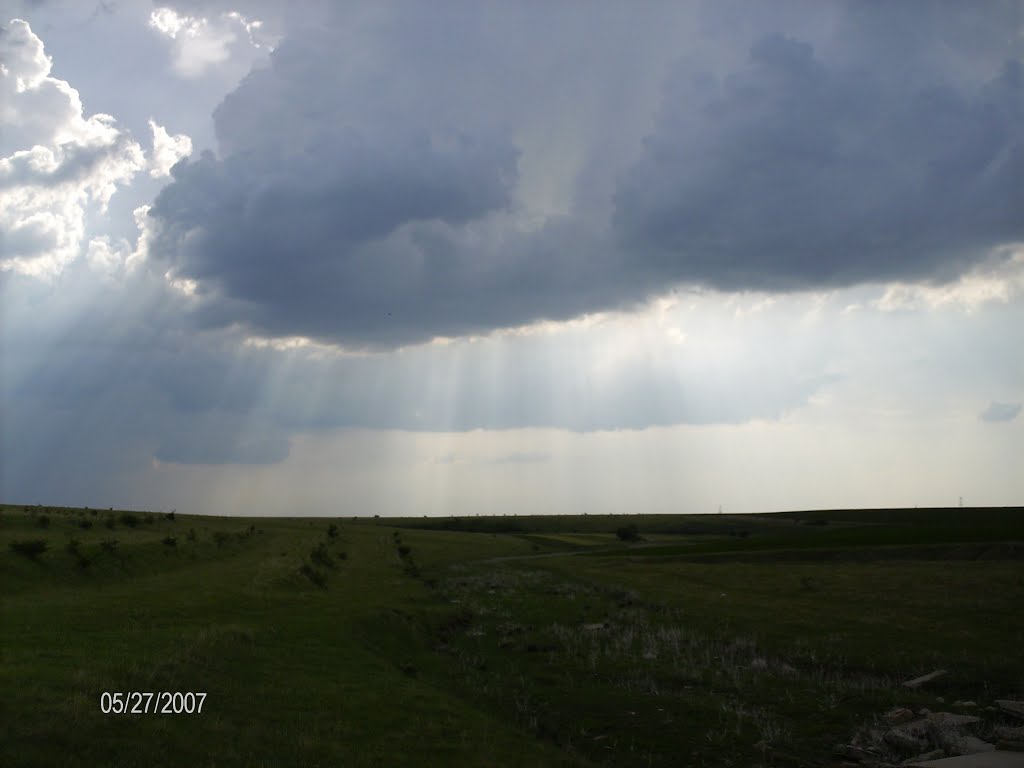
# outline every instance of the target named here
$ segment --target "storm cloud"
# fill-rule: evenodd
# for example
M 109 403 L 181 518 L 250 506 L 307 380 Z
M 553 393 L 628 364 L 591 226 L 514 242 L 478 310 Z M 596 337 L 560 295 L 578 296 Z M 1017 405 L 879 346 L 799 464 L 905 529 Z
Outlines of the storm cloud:
M 729 489 L 741 489 L 748 507 L 942 502 L 962 493 L 1007 504 L 1019 500 L 1022 384 L 1024 265 L 1020 3 L 928 3 L 687 2 L 557 4 L 464 2 L 280 3 L 269 0 L 125 0 L 96 15 L 68 0 L 22 4 L 0 39 L 0 367 L 0 496 L 28 502 L 194 506 L 196 511 L 273 511 L 337 513 L 339 497 L 357 511 L 465 513 L 532 494 L 540 510 L 734 508 Z
M 637 88 L 660 91 L 646 136 L 624 129 L 623 145 L 603 158 L 589 145 L 578 148 L 582 163 L 550 172 L 595 181 L 590 196 L 609 202 L 605 212 L 580 192 L 566 211 L 527 223 L 521 192 L 535 151 L 521 129 L 538 118 L 528 94 L 545 103 L 547 92 L 531 67 L 514 68 L 496 9 L 446 7 L 387 15 L 358 46 L 340 22 L 291 36 L 221 104 L 215 114 L 219 151 L 181 164 L 150 210 L 157 233 L 151 253 L 175 275 L 199 283 L 198 315 L 207 326 L 241 323 L 264 335 L 303 335 L 356 347 L 388 347 L 628 306 L 683 283 L 732 290 L 799 290 L 895 280 L 950 281 L 986 258 L 999 246 L 1024 237 L 1024 70 L 991 23 L 970 25 L 972 51 L 989 35 L 985 64 L 955 78 L 935 49 L 945 45 L 942 24 L 970 22 L 976 14 L 1013 15 L 1011 6 L 980 6 L 974 15 L 941 3 L 932 8 L 938 18 L 911 35 L 916 17 L 898 5 L 847 8 L 830 32 L 807 42 L 785 33 L 761 30 L 733 55 L 700 63 L 671 48 L 638 74 Z M 518 40 L 518 56 L 549 61 L 574 24 L 602 39 L 617 38 L 607 19 L 552 12 L 553 31 Z M 571 66 L 547 74 L 562 85 L 572 112 L 572 89 L 588 75 Z M 600 162 L 619 168 L 615 174 L 592 174 Z M 908 34 L 876 34 L 888 22 Z M 822 56 L 832 39 L 844 39 L 832 55 Z
M 951 279 L 999 245 L 1024 236 L 1024 71 L 1019 61 L 1008 61 L 993 79 L 965 92 L 939 80 L 924 84 L 892 82 L 885 71 L 838 71 L 818 60 L 812 45 L 776 34 L 754 44 L 746 67 L 721 79 L 678 71 L 670 82 L 658 126 L 646 143 L 643 160 L 627 175 L 617 193 L 617 224 L 623 247 L 639 251 L 642 260 L 673 279 L 699 282 L 730 290 L 757 288 L 787 290 L 888 280 Z

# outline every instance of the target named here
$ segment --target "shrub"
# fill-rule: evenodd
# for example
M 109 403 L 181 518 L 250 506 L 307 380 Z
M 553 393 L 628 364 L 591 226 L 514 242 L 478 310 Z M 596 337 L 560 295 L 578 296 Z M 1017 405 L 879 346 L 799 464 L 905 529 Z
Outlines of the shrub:
M 310 559 L 315 563 L 327 567 L 333 567 L 334 563 L 330 555 L 324 542 L 320 542 L 310 553 Z
M 332 539 L 337 538 L 339 534 L 339 530 L 337 525 L 332 523 L 328 526 L 327 533 L 328 537 Z
M 307 563 L 303 563 L 303 565 L 299 568 L 299 572 L 313 583 L 313 584 L 322 589 L 326 589 L 326 579 L 325 575 L 311 566 Z
M 93 525 L 92 521 L 87 519 L 83 519 L 78 521 L 77 525 L 81 528 L 86 530 L 91 529 Z
M 45 515 L 41 515 L 36 518 L 36 523 L 37 527 L 45 529 L 49 527 L 50 522 L 50 518 Z
M 399 556 L 404 559 L 408 558 L 411 554 L 411 548 L 406 545 L 400 545 L 397 549 Z
M 107 516 L 104 521 L 104 525 L 110 530 L 114 530 L 116 523 L 114 518 Z
M 227 543 L 230 537 L 229 534 L 223 531 L 215 531 L 213 535 L 214 540 L 219 549 L 223 545 Z
M 624 541 L 636 541 L 640 540 L 639 532 L 635 523 L 617 528 L 616 534 L 619 540 Z
M 120 515 L 118 519 L 122 524 L 130 528 L 135 528 L 139 523 L 139 518 L 134 514 L 125 512 Z
M 79 568 L 84 570 L 86 568 L 90 565 L 90 561 L 81 551 L 79 541 L 71 537 L 66 546 L 66 551 L 76 559 L 76 563 Z
M 97 516 L 98 514 L 98 510 L 96 509 L 88 509 L 89 513 L 93 516 Z
M 102 551 L 111 554 L 115 554 L 118 544 L 119 543 L 117 539 L 110 539 L 101 541 L 100 546 Z
M 165 517 L 168 521 L 175 522 L 175 516 L 176 510 L 172 510 L 172 511 L 166 514 Z
M 197 539 L 197 534 L 194 528 L 190 528 L 186 535 L 187 540 L 192 543 L 195 543 Z
M 47 542 L 41 539 L 36 539 L 32 540 L 23 540 L 11 541 L 10 546 L 11 550 L 30 559 L 35 560 L 48 548 Z
M 162 539 L 162 545 L 169 547 L 175 547 L 177 542 L 176 541 L 176 537 L 168 536 Z

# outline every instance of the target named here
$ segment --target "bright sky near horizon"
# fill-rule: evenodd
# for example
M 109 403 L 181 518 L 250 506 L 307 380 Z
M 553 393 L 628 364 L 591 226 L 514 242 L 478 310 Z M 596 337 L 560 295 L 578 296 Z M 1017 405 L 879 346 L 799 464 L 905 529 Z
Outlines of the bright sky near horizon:
M 278 2 L 274 0 L 13 0 L 0 24 L 0 501 L 126 507 L 220 514 L 391 515 L 763 511 L 830 507 L 1021 504 L 1024 492 L 1024 2 L 971 2 L 468 2 Z

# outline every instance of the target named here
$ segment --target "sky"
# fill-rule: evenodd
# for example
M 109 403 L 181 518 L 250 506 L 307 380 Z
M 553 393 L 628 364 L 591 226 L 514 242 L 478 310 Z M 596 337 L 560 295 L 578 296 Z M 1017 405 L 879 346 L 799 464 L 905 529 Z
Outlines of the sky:
M 274 0 L 12 0 L 0 19 L 0 501 L 150 509 L 225 515 L 429 515 L 765 512 L 788 509 L 1022 504 L 1024 498 L 1024 3 L 1019 0 L 851 2 L 716 0 L 712 2 L 278 2 Z

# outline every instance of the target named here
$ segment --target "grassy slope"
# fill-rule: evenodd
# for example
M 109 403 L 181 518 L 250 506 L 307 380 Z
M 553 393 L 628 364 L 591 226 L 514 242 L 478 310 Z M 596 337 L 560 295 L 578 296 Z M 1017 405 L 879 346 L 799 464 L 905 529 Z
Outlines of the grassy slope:
M 910 511 L 664 519 L 634 517 L 642 532 L 663 532 L 650 546 L 625 547 L 608 535 L 623 518 L 513 518 L 521 534 L 459 531 L 447 520 L 373 520 L 231 519 L 154 516 L 128 528 L 113 511 L 50 510 L 48 528 L 39 527 L 37 509 L 5 508 L 0 519 L 0 582 L 3 586 L 0 765 L 161 765 L 534 765 L 823 764 L 830 745 L 894 703 L 935 705 L 935 695 L 978 699 L 1024 694 L 1024 622 L 1018 609 L 1024 597 L 1024 568 L 1005 547 L 991 560 L 945 562 L 927 548 L 903 553 L 904 560 L 713 563 L 687 562 L 683 554 L 810 551 L 814 547 L 884 553 L 886 547 L 963 541 L 1024 541 L 1020 511 L 914 513 Z M 112 716 L 98 712 L 103 690 L 195 690 L 210 692 L 201 716 Z M 930 690 L 912 694 L 895 687 L 898 680 L 939 667 L 951 668 L 949 677 Z M 9 550 L 11 540 L 46 539 L 50 548 L 36 562 Z M 509 518 L 472 518 L 459 522 L 486 532 L 507 526 Z M 327 577 L 323 590 L 297 571 L 305 562 Z M 311 552 L 322 543 L 332 565 L 311 563 Z M 665 543 L 667 532 L 685 527 L 694 535 Z M 586 556 L 536 557 L 561 549 Z M 73 537 L 88 566 L 66 548 Z M 113 554 L 100 548 L 109 539 L 119 539 Z M 326 533 L 332 521 L 341 529 L 335 539 Z

